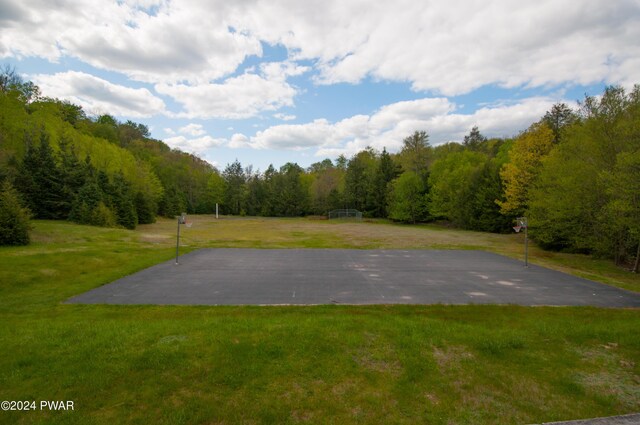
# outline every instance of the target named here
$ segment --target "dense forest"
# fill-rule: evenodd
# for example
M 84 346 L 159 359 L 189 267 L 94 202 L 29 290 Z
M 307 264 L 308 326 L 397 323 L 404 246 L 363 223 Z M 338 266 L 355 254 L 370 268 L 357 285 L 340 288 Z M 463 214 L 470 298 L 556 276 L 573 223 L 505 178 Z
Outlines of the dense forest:
M 17 196 L 34 218 L 67 220 L 94 225 L 134 228 L 138 223 L 152 223 L 157 215 L 172 217 L 183 211 L 191 213 L 213 213 L 217 202 L 223 214 L 238 215 L 287 216 L 325 215 L 332 209 L 356 208 L 366 217 L 379 217 L 407 223 L 442 221 L 464 229 L 509 233 L 517 216 L 529 216 L 529 233 L 543 248 L 588 253 L 608 257 L 637 270 L 640 253 L 640 85 L 629 92 L 620 87 L 608 87 L 600 97 L 587 96 L 575 111 L 564 104 L 557 104 L 538 121 L 511 139 L 485 138 L 475 126 L 462 142 L 430 146 L 428 132 L 419 129 L 405 138 L 398 154 L 368 148 L 350 157 L 318 162 L 305 169 L 293 163 L 259 172 L 236 161 L 220 171 L 193 155 L 174 150 L 160 141 L 152 139 L 146 126 L 130 121 L 120 122 L 110 115 L 88 116 L 82 108 L 66 101 L 42 97 L 34 83 L 23 81 L 15 72 L 6 68 L 0 77 L 0 182 L 3 187 L 0 205 Z
M 174 150 L 162 142 L 150 138 L 148 129 L 143 125 L 128 121 L 123 123 L 108 114 L 89 118 L 80 107 L 65 101 L 40 97 L 38 88 L 30 82 L 25 82 L 12 70 L 5 70 L 0 79 L 0 180 L 8 180 L 18 192 L 34 217 L 44 219 L 66 219 L 81 223 L 132 228 L 138 224 L 154 222 L 156 215 L 173 216 L 185 211 L 202 213 L 211 211 L 211 197 L 207 195 L 207 185 L 215 170 L 210 164 L 193 155 Z

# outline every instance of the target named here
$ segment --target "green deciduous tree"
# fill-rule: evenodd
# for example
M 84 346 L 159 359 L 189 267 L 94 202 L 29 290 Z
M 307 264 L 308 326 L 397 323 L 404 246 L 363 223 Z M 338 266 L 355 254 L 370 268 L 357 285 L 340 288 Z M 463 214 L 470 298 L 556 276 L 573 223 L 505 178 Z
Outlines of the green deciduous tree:
M 118 122 L 112 115 L 105 114 L 97 117 L 95 121 L 91 127 L 92 134 L 97 137 L 105 139 L 113 143 L 119 144 L 118 133 Z
M 223 177 L 225 181 L 225 205 L 227 213 L 235 215 L 243 213 L 243 202 L 245 194 L 246 184 L 246 177 L 244 171 L 240 162 L 236 160 L 232 163 L 227 165 L 223 173 Z
M 582 119 L 565 133 L 560 143 L 543 162 L 543 167 L 531 196 L 529 215 L 531 234 L 543 247 L 590 253 L 610 257 L 619 262 L 628 262 L 637 252 L 636 220 L 639 214 L 636 200 L 639 176 L 637 166 L 640 144 L 640 87 L 636 86 L 629 95 L 620 87 L 608 87 L 601 98 L 587 97 L 582 104 Z
M 500 201 L 501 211 L 506 214 L 522 215 L 529 205 L 529 193 L 532 188 L 541 169 L 542 159 L 550 153 L 553 147 L 554 133 L 543 121 L 534 124 L 517 138 L 509 153 L 510 162 L 503 167 L 501 175 L 505 192 L 504 201 Z
M 16 72 L 15 68 L 9 65 L 5 65 L 0 71 L 0 92 L 5 93 L 13 92 L 22 103 L 27 104 L 37 100 L 40 96 L 40 90 L 37 85 L 30 81 L 24 81 L 20 75 Z
M 397 157 L 404 171 L 411 171 L 420 176 L 426 182 L 428 175 L 428 169 L 432 160 L 432 149 L 429 145 L 429 135 L 424 131 L 415 131 L 411 136 L 407 137 L 403 140 L 403 146 Z
M 336 160 L 335 162 L 337 168 L 342 170 L 345 171 L 347 167 L 348 163 L 348 159 L 347 158 L 344 154 L 340 154 Z
M 609 198 L 604 210 L 606 217 L 604 222 L 610 226 L 612 233 L 618 235 L 618 246 L 614 256 L 618 261 L 634 253 L 633 247 L 636 247 L 632 270 L 637 273 L 640 269 L 640 149 L 630 152 L 623 152 L 618 155 L 615 167 L 612 172 L 603 176 L 606 185 Z
M 121 146 L 127 146 L 134 140 L 142 139 L 150 137 L 150 133 L 148 127 L 142 124 L 136 123 L 130 120 L 124 123 L 117 126 L 117 130 L 119 142 Z
M 323 161 L 324 166 L 313 169 L 312 174 L 314 177 L 311 184 L 312 206 L 312 211 L 316 214 L 325 214 L 334 209 L 343 208 L 343 202 L 341 192 L 344 186 L 345 170 L 335 167 L 331 162 L 327 163 Z
M 376 154 L 372 149 L 368 148 L 358 153 L 352 157 L 347 166 L 345 177 L 345 186 L 344 193 L 345 203 L 347 208 L 354 208 L 370 216 L 375 209 L 374 204 L 374 181 L 377 164 Z
M 210 175 L 207 183 L 207 187 L 208 197 L 210 204 L 210 211 L 215 212 L 216 203 L 219 207 L 223 204 L 225 196 L 225 182 L 223 178 L 217 170 L 214 170 Z
M 389 197 L 389 219 L 410 223 L 415 223 L 426 219 L 428 214 L 427 211 L 427 202 L 425 184 L 423 178 L 413 171 L 406 171 L 391 183 L 391 189 Z
M 480 171 L 487 161 L 486 155 L 476 152 L 465 150 L 465 151 L 452 153 L 434 163 L 431 169 L 429 180 L 430 190 L 430 196 L 429 211 L 432 216 L 448 219 L 455 224 L 463 226 L 468 223 L 470 217 L 473 213 L 471 199 L 469 199 L 473 194 L 467 190 L 472 184 L 472 180 Z

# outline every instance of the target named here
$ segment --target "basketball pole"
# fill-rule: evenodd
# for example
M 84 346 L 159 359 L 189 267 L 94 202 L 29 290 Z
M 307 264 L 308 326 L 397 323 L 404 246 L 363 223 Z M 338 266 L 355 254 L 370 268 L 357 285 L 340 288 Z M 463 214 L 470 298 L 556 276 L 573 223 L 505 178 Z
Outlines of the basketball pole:
M 182 215 L 178 217 L 177 230 L 176 248 L 176 252 L 175 265 L 179 265 L 178 256 L 179 258 L 179 250 L 180 230 L 180 225 L 184 223 L 186 221 L 185 218 L 186 214 L 184 212 Z
M 177 231 L 176 248 L 176 252 L 175 265 L 179 265 L 178 259 L 179 253 L 179 247 L 180 229 L 181 219 L 180 217 L 178 218 Z
M 525 264 L 525 268 L 528 268 L 528 223 L 525 223 Z
M 525 258 L 525 268 L 528 268 L 528 222 L 527 217 L 518 217 L 516 220 L 517 224 L 514 228 L 515 231 L 518 232 L 523 228 L 525 229 L 524 235 L 525 237 L 525 250 L 524 254 Z

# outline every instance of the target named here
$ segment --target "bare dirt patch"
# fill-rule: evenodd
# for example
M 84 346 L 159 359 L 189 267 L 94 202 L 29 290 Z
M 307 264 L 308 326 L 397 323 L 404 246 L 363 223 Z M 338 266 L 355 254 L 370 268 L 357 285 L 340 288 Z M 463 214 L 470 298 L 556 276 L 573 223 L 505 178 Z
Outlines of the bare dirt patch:
M 433 352 L 433 356 L 437 364 L 441 371 L 445 371 L 453 369 L 457 369 L 462 367 L 462 363 L 473 359 L 475 355 L 462 346 L 451 345 L 442 348 L 438 347 L 434 347 Z

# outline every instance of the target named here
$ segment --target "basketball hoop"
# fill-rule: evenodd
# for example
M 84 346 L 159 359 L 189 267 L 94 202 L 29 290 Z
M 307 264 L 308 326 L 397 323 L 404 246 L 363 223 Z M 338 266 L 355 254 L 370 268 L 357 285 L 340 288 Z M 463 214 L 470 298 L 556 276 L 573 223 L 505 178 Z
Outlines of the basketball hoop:
M 517 225 L 519 226 L 514 226 L 513 228 L 517 233 L 520 232 L 520 231 L 522 227 L 522 226 Z
M 191 227 L 193 223 L 194 222 L 185 222 L 185 226 L 188 228 L 192 228 Z

